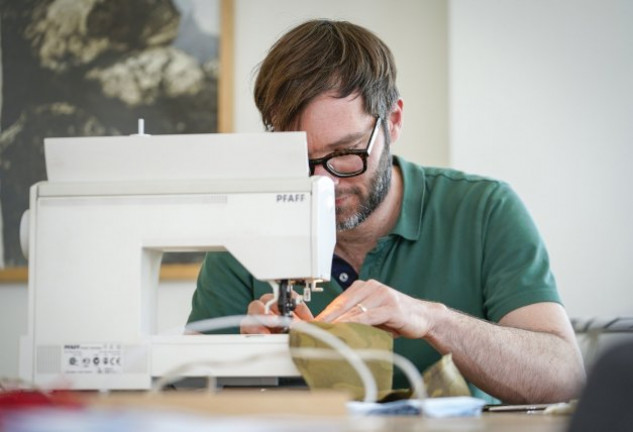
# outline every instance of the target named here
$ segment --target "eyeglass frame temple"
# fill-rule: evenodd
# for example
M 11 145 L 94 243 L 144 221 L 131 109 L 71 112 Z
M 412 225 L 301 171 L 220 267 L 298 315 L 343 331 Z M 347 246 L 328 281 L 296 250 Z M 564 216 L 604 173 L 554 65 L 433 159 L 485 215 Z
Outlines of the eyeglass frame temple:
M 371 134 L 369 143 L 365 152 L 368 157 L 371 153 L 371 151 L 376 140 L 378 134 L 377 132 L 382 124 L 382 119 L 380 116 L 376 117 L 376 122 Z

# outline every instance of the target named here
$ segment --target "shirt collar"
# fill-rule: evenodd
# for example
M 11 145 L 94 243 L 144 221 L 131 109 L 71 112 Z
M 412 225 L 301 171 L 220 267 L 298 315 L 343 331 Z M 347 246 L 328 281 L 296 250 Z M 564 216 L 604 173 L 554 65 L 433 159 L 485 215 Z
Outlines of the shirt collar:
M 398 166 L 402 174 L 403 184 L 403 191 L 402 202 L 399 216 L 396 224 L 390 234 L 398 235 L 408 240 L 417 240 L 420 235 L 422 222 L 425 187 L 425 174 L 423 168 L 409 162 L 398 156 L 394 155 L 393 160 L 394 165 Z

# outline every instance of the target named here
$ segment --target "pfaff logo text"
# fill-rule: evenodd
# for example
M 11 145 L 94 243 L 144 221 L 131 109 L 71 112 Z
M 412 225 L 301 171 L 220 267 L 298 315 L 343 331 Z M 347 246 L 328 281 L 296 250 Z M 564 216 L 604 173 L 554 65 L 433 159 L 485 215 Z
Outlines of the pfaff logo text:
M 278 203 L 287 202 L 285 203 L 296 202 L 303 202 L 305 199 L 305 194 L 301 193 L 302 194 L 277 194 L 276 198 L 276 202 Z

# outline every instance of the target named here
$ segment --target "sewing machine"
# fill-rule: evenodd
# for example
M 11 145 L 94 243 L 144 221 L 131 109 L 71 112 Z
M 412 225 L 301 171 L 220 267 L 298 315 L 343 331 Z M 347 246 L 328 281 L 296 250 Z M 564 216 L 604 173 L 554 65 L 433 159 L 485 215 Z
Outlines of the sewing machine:
M 181 376 L 250 377 L 279 377 L 299 375 L 288 354 L 287 335 L 156 335 L 156 304 L 162 253 L 166 251 L 206 251 L 227 250 L 258 279 L 281 284 L 280 301 L 287 305 L 292 283 L 306 283 L 314 289 L 314 281 L 329 280 L 335 239 L 334 192 L 330 178 L 308 176 L 306 134 L 290 133 L 173 135 L 153 136 L 141 134 L 119 137 L 57 138 L 44 140 L 48 181 L 37 183 L 31 187 L 30 208 L 23 218 L 23 247 L 29 258 L 28 334 L 20 341 L 20 377 L 37 385 L 83 389 L 150 389 L 153 381 L 187 362 L 215 361 L 210 368 L 195 367 L 181 372 Z

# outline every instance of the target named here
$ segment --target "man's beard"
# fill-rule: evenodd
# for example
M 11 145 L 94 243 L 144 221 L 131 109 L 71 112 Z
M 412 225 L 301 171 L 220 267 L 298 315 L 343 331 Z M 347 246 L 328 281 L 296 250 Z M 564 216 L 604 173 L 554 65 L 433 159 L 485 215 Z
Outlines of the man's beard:
M 344 220 L 337 222 L 337 231 L 342 231 L 354 229 L 364 222 L 384 200 L 389 191 L 391 183 L 392 167 L 391 155 L 387 144 L 383 149 L 376 172 L 370 181 L 369 196 L 364 196 L 359 188 L 352 188 L 348 193 L 358 197 L 359 203 L 356 212 Z M 335 210 L 339 212 L 339 207 Z

